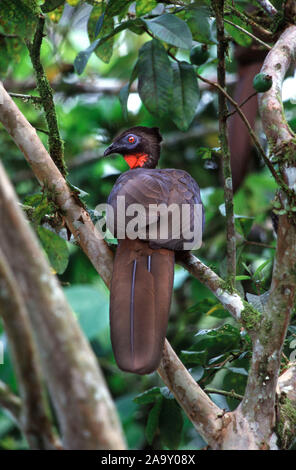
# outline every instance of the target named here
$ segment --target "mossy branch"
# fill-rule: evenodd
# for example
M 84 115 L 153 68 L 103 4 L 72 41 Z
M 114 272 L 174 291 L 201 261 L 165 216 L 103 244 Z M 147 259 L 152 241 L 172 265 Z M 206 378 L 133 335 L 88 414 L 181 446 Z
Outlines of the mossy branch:
M 64 147 L 59 130 L 53 96 L 53 92 L 44 70 L 40 56 L 42 42 L 44 35 L 45 18 L 41 15 L 38 20 L 37 26 L 33 41 L 31 44 L 28 40 L 27 45 L 33 67 L 35 72 L 37 85 L 42 105 L 45 113 L 49 134 L 48 138 L 49 150 L 50 155 L 63 176 L 67 175 L 66 165 L 64 159 Z
M 218 62 L 217 74 L 220 87 L 218 96 L 219 108 L 219 138 L 221 146 L 222 161 L 224 181 L 224 194 L 226 214 L 227 246 L 227 270 L 228 280 L 233 288 L 235 283 L 236 263 L 236 244 L 234 220 L 233 187 L 229 144 L 228 139 L 227 118 L 228 112 L 226 96 L 220 89 L 225 89 L 226 83 L 225 56 L 229 45 L 224 33 L 224 1 L 212 0 L 212 6 L 215 12 L 217 29 L 217 36 L 218 44 L 217 48 Z

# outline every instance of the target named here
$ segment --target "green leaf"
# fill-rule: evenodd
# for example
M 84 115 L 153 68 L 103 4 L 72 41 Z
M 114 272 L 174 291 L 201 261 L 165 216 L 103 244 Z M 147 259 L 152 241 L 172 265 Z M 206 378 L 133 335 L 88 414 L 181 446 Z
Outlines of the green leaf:
M 128 118 L 128 114 L 127 105 L 129 94 L 130 87 L 130 83 L 128 83 L 122 87 L 119 93 L 119 99 L 121 106 L 124 119 L 127 120 Z
M 246 369 L 241 367 L 226 366 L 225 368 L 230 371 L 234 373 L 243 375 L 248 376 L 248 373 Z
M 152 387 L 152 388 L 138 395 L 134 398 L 134 402 L 142 405 L 150 403 L 155 402 L 157 398 L 158 398 L 161 396 L 161 392 L 159 387 Z
M 104 32 L 104 27 L 108 28 L 108 24 L 104 19 L 104 24 L 100 34 L 103 37 L 95 39 L 84 51 L 80 51 L 76 57 L 74 61 L 74 66 L 77 73 L 80 74 L 83 72 L 86 65 L 92 53 L 98 49 L 99 47 L 102 52 L 101 46 L 105 45 L 108 41 L 112 39 L 112 46 L 110 43 L 109 46 L 113 48 L 113 37 L 120 32 L 128 28 L 132 30 L 135 27 L 140 27 L 142 23 L 140 19 L 134 20 L 129 20 L 122 23 L 112 30 L 107 34 L 103 36 Z M 94 35 L 95 26 L 100 16 L 94 17 L 90 20 L 93 21 L 93 28 L 90 27 L 89 31 L 90 37 L 92 34 Z M 106 52 L 110 55 L 110 50 Z M 108 49 L 108 46 L 105 48 Z
M 253 275 L 254 277 L 258 276 L 263 269 L 270 263 L 272 262 L 270 261 L 272 260 L 268 259 L 257 268 Z
M 254 220 L 254 218 L 252 217 L 235 216 L 235 227 L 238 232 L 245 238 L 247 238 L 248 235 L 251 230 Z
M 47 13 L 52 11 L 61 5 L 65 3 L 65 0 L 46 0 L 42 6 L 41 5 L 41 9 L 43 13 Z
M 8 46 L 7 42 L 5 38 L 0 36 L 0 54 L 1 58 L 0 65 L 0 73 L 3 77 L 4 76 L 11 62 L 11 58 L 8 51 Z
M 23 2 L 16 0 L 1 0 L 0 5 L 0 32 L 7 34 L 16 34 L 29 40 L 33 35 L 37 24 L 39 7 L 34 0 L 30 3 L 31 8 Z
M 219 355 L 239 348 L 241 338 L 239 329 L 227 324 L 215 329 L 203 330 L 199 331 L 195 336 L 195 341 L 188 351 L 182 351 L 181 358 L 186 364 L 190 364 L 205 365 L 208 360 Z
M 83 51 L 79 52 L 74 61 L 74 65 L 76 73 L 79 74 L 83 73 L 84 70 L 86 66 L 91 55 L 94 51 L 98 45 L 101 39 L 97 39 L 86 49 Z
M 203 376 L 204 374 L 204 368 L 201 366 L 199 365 L 191 369 L 190 373 L 191 375 L 197 383 Z
M 43 247 L 46 253 L 53 268 L 58 274 L 62 274 L 66 269 L 68 264 L 69 258 L 69 253 L 66 241 L 60 237 L 55 233 L 41 226 L 38 229 L 38 234 Z
M 96 39 L 99 34 L 100 34 L 103 24 L 104 20 L 105 12 L 103 12 L 98 19 L 96 25 L 95 24 L 95 28 L 94 35 Z
M 138 16 L 142 16 L 149 12 L 157 6 L 157 1 L 155 0 L 137 0 L 136 3 L 136 15 Z
M 173 106 L 171 110 L 172 114 L 172 120 L 181 131 L 186 131 L 194 118 L 199 99 L 199 90 L 197 80 L 193 66 L 185 62 L 172 63 L 173 75 L 173 97 L 172 102 Z
M 251 279 L 251 277 L 246 275 L 237 275 L 239 276 L 235 276 L 235 280 L 238 281 L 246 280 Z
M 158 40 L 153 39 L 142 46 L 139 52 L 139 57 L 138 61 L 139 71 L 138 88 L 139 94 L 145 106 L 152 114 L 156 114 L 161 117 L 168 114 L 170 104 L 172 95 L 173 81 L 173 74 L 170 61 L 164 48 Z
M 107 6 L 106 10 L 106 14 L 110 17 L 122 14 L 122 11 L 126 12 L 129 6 L 133 1 L 134 0 L 109 0 Z
M 41 193 L 36 193 L 32 195 L 27 197 L 26 197 L 24 201 L 24 205 L 30 206 L 34 208 L 33 215 L 34 220 L 33 220 L 37 225 L 41 223 L 42 220 L 45 215 L 49 215 L 53 213 L 55 209 L 53 203 L 48 201 L 48 200 L 45 194 Z
M 145 434 L 148 442 L 151 446 L 152 443 L 159 425 L 159 418 L 163 403 L 164 400 L 163 397 L 160 397 L 152 408 L 150 412 L 149 413 L 147 422 L 145 430 Z
M 190 49 L 192 45 L 192 36 L 189 28 L 185 22 L 176 16 L 172 14 L 167 13 L 150 20 L 144 20 L 149 30 L 159 39 L 171 45 L 185 49 Z
M 210 13 L 208 8 L 202 6 L 190 9 L 186 12 L 185 17 L 186 22 L 190 29 L 194 40 L 202 43 L 209 44 L 213 44 L 216 42 L 212 35 L 211 23 L 210 18 Z
M 181 361 L 185 364 L 200 365 L 205 365 L 207 357 L 207 352 L 206 350 L 196 351 L 187 351 L 183 350 L 185 351 L 181 351 L 180 357 Z
M 67 287 L 63 289 L 67 299 L 76 315 L 83 331 L 89 340 L 92 340 L 97 337 L 102 345 L 109 348 L 110 344 L 109 335 L 109 308 L 108 293 L 103 286 L 94 287 L 94 286 L 83 284 L 77 284 L 73 286 Z
M 202 147 L 198 148 L 196 153 L 198 158 L 206 159 L 210 159 L 212 156 L 212 152 L 210 148 L 206 147 Z
M 136 78 L 138 74 L 138 62 L 137 62 L 134 67 L 130 78 L 129 83 L 123 86 L 119 93 L 119 98 L 123 114 L 124 119 L 126 120 L 128 119 L 128 115 L 127 104 L 130 91 L 130 88 L 133 82 Z
M 97 37 L 99 33 L 101 38 L 111 35 L 109 38 L 104 41 L 100 41 L 91 52 L 95 51 L 95 53 L 104 63 L 109 63 L 113 53 L 113 49 L 114 39 L 113 35 L 114 27 L 114 22 L 113 15 L 110 13 L 111 6 L 109 10 L 109 2 L 105 12 L 104 9 L 104 3 L 98 5 L 93 8 L 90 16 L 88 22 L 88 33 L 91 44 Z
M 246 34 L 233 26 L 225 22 L 225 29 L 230 35 L 234 40 L 236 43 L 244 47 L 246 47 L 250 46 L 252 42 L 252 38 L 251 38 Z M 234 15 L 230 15 L 226 17 L 229 21 L 242 27 L 247 31 L 251 31 L 251 28 L 239 18 Z
M 181 409 L 178 405 L 175 400 L 164 400 L 159 417 L 159 425 L 161 440 L 168 448 L 173 450 L 177 450 L 180 444 L 182 431 L 183 427 L 183 418 Z

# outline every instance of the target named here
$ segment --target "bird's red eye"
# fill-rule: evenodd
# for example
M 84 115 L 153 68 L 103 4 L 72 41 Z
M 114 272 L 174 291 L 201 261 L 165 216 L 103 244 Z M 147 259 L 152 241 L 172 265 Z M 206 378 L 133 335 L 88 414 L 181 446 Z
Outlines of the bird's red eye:
M 130 143 L 134 143 L 135 141 L 135 140 L 134 136 L 130 136 L 129 135 L 128 140 Z

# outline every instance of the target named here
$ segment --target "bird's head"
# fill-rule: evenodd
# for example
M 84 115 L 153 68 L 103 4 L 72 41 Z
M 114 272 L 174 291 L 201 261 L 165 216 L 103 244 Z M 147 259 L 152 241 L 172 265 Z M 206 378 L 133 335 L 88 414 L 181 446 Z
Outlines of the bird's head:
M 151 168 L 156 168 L 160 154 L 160 144 L 162 140 L 159 130 L 156 126 L 151 128 L 142 126 L 138 126 L 128 129 L 115 138 L 112 144 L 105 150 L 104 155 L 105 156 L 115 153 L 121 154 L 128 164 L 131 169 L 140 167 Z

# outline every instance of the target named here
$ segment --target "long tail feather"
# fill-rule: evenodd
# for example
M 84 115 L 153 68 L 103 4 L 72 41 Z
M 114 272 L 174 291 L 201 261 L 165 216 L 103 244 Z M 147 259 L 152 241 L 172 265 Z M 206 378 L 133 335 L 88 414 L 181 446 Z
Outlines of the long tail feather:
M 150 373 L 158 367 L 162 354 L 163 346 L 167 328 L 174 274 L 174 252 L 166 249 L 152 250 L 147 243 L 137 240 L 122 240 L 118 246 L 115 258 L 111 287 L 110 304 L 110 314 L 111 340 L 116 361 L 119 367 L 123 370 L 141 374 Z

